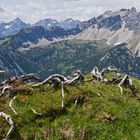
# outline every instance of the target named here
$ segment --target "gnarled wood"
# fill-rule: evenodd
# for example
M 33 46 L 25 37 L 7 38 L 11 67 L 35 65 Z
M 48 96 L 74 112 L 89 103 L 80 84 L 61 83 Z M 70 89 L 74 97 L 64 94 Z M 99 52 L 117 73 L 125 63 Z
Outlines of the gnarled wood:
M 17 96 L 14 96 L 16 97 L 12 97 L 14 98 L 10 101 L 9 106 L 13 112 L 17 115 L 18 115 L 18 114 L 12 106 L 13 101 L 15 100 Z
M 104 77 L 103 79 L 102 73 L 100 73 L 98 67 L 94 67 L 91 73 L 94 79 L 96 79 L 98 81 L 103 81 Z
M 79 82 L 84 81 L 84 77 L 81 72 L 80 70 L 77 70 L 75 74 L 74 73 L 74 78 L 72 78 L 64 82 L 66 84 L 71 85 L 69 84 L 74 84 Z
M 0 116 L 4 117 L 7 122 L 10 126 L 10 128 L 5 137 L 3 140 L 8 140 L 8 139 L 11 135 L 13 132 L 15 128 L 14 122 L 12 121 L 11 117 L 3 112 L 0 112 Z
M 63 75 L 55 74 L 52 75 L 48 77 L 48 78 L 41 82 L 37 84 L 33 85 L 33 87 L 37 87 L 43 85 L 47 83 L 50 84 L 58 84 L 62 82 L 63 80 L 64 84 L 73 84 L 83 80 L 84 78 L 82 75 L 80 70 L 77 70 L 75 74 L 74 73 L 74 78 L 68 79 L 64 76 Z
M 120 83 L 119 82 L 118 86 L 120 90 L 121 94 L 123 94 L 123 90 L 122 85 L 125 85 L 132 86 L 132 79 L 127 75 L 125 75 L 122 79 Z
M 54 74 L 48 77 L 48 78 L 41 82 L 37 84 L 33 85 L 33 87 L 37 87 L 45 84 L 48 83 L 48 84 L 59 83 L 62 81 L 64 82 L 68 80 L 67 78 L 62 75 L 56 74 Z

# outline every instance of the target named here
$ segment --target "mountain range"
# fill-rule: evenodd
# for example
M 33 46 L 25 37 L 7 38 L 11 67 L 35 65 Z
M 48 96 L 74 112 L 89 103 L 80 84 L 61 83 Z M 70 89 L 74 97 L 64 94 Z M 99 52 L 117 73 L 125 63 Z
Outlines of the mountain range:
M 75 19 L 75 20 L 71 18 L 68 18 L 62 21 L 58 21 L 54 19 L 50 18 L 44 19 L 37 22 L 31 25 L 32 24 L 26 23 L 19 18 L 17 18 L 12 21 L 6 23 L 4 22 L 0 22 L 0 38 L 2 38 L 8 36 L 13 35 L 24 29 L 31 28 L 38 26 L 44 27 L 45 29 L 49 29 L 53 27 L 60 27 L 66 30 L 76 28 L 80 23 L 80 21 Z
M 5 34 L 0 40 L 0 54 L 2 54 L 0 60 L 0 65 L 1 69 L 10 70 L 12 74 L 16 75 L 23 73 L 35 72 L 41 74 L 43 77 L 53 73 L 57 73 L 70 74 L 73 70 L 77 69 L 81 69 L 84 73 L 88 72 L 92 70 L 93 66 L 97 66 L 101 69 L 107 66 L 111 65 L 117 67 L 120 71 L 140 77 L 140 71 L 139 73 L 140 65 L 139 61 L 140 57 L 140 40 L 139 42 L 140 34 L 140 12 L 136 12 L 138 11 L 134 7 L 130 9 L 123 9 L 116 11 L 107 11 L 101 15 L 93 18 L 89 20 L 83 22 L 69 18 L 61 22 L 50 18 L 42 20 L 32 25 L 24 23 L 23 21 L 18 18 L 11 22 L 7 23 L 1 23 L 0 25 L 10 27 L 5 31 L 12 30 L 12 32 Z M 31 68 L 27 67 L 31 64 Z M 14 63 L 11 62 L 14 60 Z
M 48 29 L 52 27 L 56 27 L 57 26 L 62 28 L 66 30 L 76 28 L 80 23 L 80 21 L 76 19 L 75 20 L 71 18 L 67 18 L 66 20 L 62 21 L 60 21 L 60 22 L 51 18 L 49 18 L 41 20 L 34 24 L 34 26 L 41 26 L 45 28 L 49 28 Z

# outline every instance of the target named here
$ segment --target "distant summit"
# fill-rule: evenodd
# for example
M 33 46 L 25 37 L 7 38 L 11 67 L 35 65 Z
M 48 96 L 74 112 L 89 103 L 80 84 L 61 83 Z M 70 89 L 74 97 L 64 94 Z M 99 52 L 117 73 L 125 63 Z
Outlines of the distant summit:
M 140 56 L 140 12 L 137 11 L 135 7 L 133 7 L 129 9 L 121 9 L 117 11 L 106 11 L 102 14 L 98 16 L 82 22 L 78 20 L 70 18 L 68 18 L 63 21 L 58 21 L 54 19 L 50 18 L 47 18 L 39 21 L 33 25 L 30 25 L 23 22 L 20 18 L 16 18 L 16 19 L 8 23 L 1 23 L 0 26 L 0 37 L 4 37 L 10 35 L 15 35 L 14 39 L 9 37 L 10 39 L 9 43 L 13 45 L 11 46 L 16 46 L 16 48 L 28 48 L 33 47 L 42 46 L 55 42 L 67 39 L 71 39 L 92 40 L 106 40 L 107 44 L 112 45 L 124 43 L 128 43 L 127 47 L 132 51 L 134 55 L 139 56 Z
M 65 20 L 60 22 L 56 20 L 51 18 L 46 18 L 48 19 L 41 20 L 33 25 L 36 26 L 41 26 L 48 29 L 52 27 L 56 27 L 56 26 L 60 27 L 64 29 L 71 29 L 76 28 L 76 25 L 77 27 L 80 23 L 80 21 L 79 20 L 75 20 L 71 18 L 69 18 Z
M 0 36 L 1 38 L 7 36 L 15 34 L 20 31 L 20 30 L 25 29 L 29 27 L 31 27 L 31 25 L 29 24 L 24 23 L 21 19 L 17 17 L 17 18 L 12 21 L 8 22 L 9 23 L 2 22 L 0 25 Z

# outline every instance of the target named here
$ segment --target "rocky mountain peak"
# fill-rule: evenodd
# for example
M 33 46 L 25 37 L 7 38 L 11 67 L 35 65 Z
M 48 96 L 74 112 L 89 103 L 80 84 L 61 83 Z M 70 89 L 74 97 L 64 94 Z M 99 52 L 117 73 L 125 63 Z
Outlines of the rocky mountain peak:
M 18 22 L 24 22 L 18 17 L 13 20 L 13 21 Z
M 136 13 L 137 11 L 135 7 L 132 7 L 130 10 L 130 12 L 132 12 Z

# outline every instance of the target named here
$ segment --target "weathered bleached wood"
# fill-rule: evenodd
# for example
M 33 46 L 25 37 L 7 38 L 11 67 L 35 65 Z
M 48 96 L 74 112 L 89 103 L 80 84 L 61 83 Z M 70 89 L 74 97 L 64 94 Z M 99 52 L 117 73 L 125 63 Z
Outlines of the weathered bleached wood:
M 84 77 L 82 75 L 80 70 L 76 70 L 78 71 L 74 74 L 74 78 L 68 79 L 64 76 L 63 75 L 55 74 L 52 75 L 48 77 L 48 78 L 41 82 L 37 84 L 33 85 L 33 87 L 37 87 L 43 85 L 47 83 L 50 84 L 57 84 L 62 82 L 63 80 L 64 84 L 73 84 L 80 81 L 84 79 Z
M 120 90 L 121 94 L 123 94 L 123 90 L 122 85 L 124 84 L 130 86 L 132 86 L 132 79 L 127 75 L 125 75 L 122 79 L 120 83 L 119 82 L 118 86 Z
M 77 83 L 83 81 L 84 81 L 84 77 L 81 72 L 80 70 L 77 70 L 75 74 L 74 75 L 75 77 L 64 82 L 64 84 L 68 84 L 68 85 Z
M 32 112 L 37 115 L 42 116 L 42 114 L 37 112 L 37 111 L 31 108 Z
M 18 79 L 23 81 L 34 80 L 34 81 L 41 82 L 42 80 L 37 74 L 31 73 L 29 74 L 20 76 Z
M 103 77 L 101 72 L 100 74 L 98 67 L 94 67 L 94 68 L 91 73 L 93 77 L 94 78 L 98 81 L 103 81 Z
M 63 81 L 61 82 L 62 86 L 62 92 L 61 90 L 62 94 L 62 110 L 64 107 L 64 95 L 65 97 L 64 92 L 64 82 Z
M 0 112 L 0 117 L 1 115 L 4 119 L 5 117 L 5 119 L 10 126 L 10 128 L 5 137 L 3 140 L 8 140 L 8 139 L 11 135 L 13 132 L 15 128 L 14 122 L 12 121 L 11 117 L 3 112 Z
M 115 68 L 113 68 L 110 66 L 106 68 L 105 68 L 101 71 L 101 75 L 104 75 L 105 73 L 112 72 L 117 72 L 119 71 Z
M 1 87 L 0 88 L 0 97 L 4 95 L 7 90 L 9 92 L 12 88 L 12 86 L 6 85 Z
M 74 106 L 75 105 L 76 107 L 78 100 L 75 100 Z
M 18 115 L 18 114 L 12 106 L 13 101 L 15 100 L 17 96 L 14 96 L 16 97 L 12 97 L 14 98 L 10 101 L 9 106 L 16 115 Z
M 68 80 L 67 78 L 62 75 L 56 74 L 54 74 L 48 77 L 48 78 L 41 82 L 37 84 L 33 85 L 33 87 L 37 87 L 43 85 L 47 83 L 51 84 L 56 82 L 59 83 L 62 81 L 64 81 L 64 82 Z
M 6 90 L 9 90 L 13 87 L 11 86 L 7 85 L 3 87 L 2 94 L 4 94 Z

